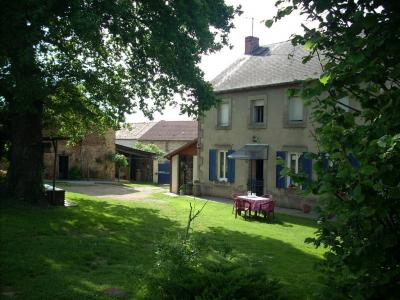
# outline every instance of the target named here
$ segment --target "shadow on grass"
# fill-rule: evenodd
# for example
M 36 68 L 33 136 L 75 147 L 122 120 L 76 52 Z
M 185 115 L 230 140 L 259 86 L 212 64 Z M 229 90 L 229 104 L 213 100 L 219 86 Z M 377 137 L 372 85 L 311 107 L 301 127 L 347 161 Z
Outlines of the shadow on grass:
M 162 216 L 157 209 L 133 207 L 84 198 L 75 198 L 80 207 L 70 208 L 42 209 L 25 207 L 3 209 L 1 213 L 1 226 L 0 269 L 2 290 L 11 290 L 19 299 L 111 299 L 104 291 L 111 288 L 120 289 L 126 293 L 124 297 L 134 299 L 144 297 L 137 294 L 145 284 L 146 276 L 154 264 L 154 252 L 157 244 L 165 235 L 174 238 L 184 230 L 180 223 Z M 266 271 L 271 278 L 281 280 L 290 298 L 306 298 L 310 296 L 310 289 L 318 288 L 316 274 L 312 267 L 320 258 L 301 251 L 282 241 L 211 226 L 206 232 L 198 232 L 194 235 L 204 238 L 213 247 L 230 247 L 239 260 L 245 258 L 253 263 L 255 267 Z M 306 281 L 308 290 L 303 288 Z
M 159 215 L 159 210 L 111 204 L 106 202 L 75 198 L 80 206 L 76 208 L 67 208 L 45 209 L 24 207 L 3 209 L 1 213 L 1 230 L 0 269 L 2 290 L 12 290 L 20 299 L 109 299 L 104 293 L 106 288 L 114 287 L 122 289 L 131 295 L 138 289 L 141 278 L 152 265 L 155 245 L 163 236 L 179 232 L 180 228 L 177 223 Z
M 223 250 L 230 249 L 233 255 L 236 259 L 245 263 L 246 261 L 253 267 L 265 271 L 271 279 L 277 279 L 281 282 L 285 296 L 291 299 L 304 299 L 312 297 L 313 293 L 319 290 L 323 286 L 319 281 L 319 275 L 315 268 L 317 263 L 321 261 L 321 258 L 304 252 L 294 247 L 290 244 L 276 239 L 229 230 L 221 227 L 212 227 L 206 232 L 198 232 L 194 235 L 205 240 L 215 248 Z M 305 287 L 306 282 L 307 290 Z

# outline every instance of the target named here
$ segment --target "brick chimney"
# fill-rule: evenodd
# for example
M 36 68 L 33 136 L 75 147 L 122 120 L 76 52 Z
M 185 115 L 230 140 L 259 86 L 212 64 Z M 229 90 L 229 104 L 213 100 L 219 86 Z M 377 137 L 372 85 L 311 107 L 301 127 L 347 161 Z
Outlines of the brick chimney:
M 250 55 L 252 54 L 253 50 L 254 50 L 259 47 L 259 38 L 252 36 L 249 36 L 245 37 L 245 54 Z

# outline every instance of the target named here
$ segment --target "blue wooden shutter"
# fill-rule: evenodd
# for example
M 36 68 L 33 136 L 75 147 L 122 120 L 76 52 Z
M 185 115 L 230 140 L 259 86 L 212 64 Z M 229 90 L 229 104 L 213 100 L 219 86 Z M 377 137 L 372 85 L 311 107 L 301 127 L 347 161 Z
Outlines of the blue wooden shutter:
M 352 153 L 348 153 L 350 154 L 348 156 L 352 166 L 355 168 L 359 168 L 360 166 L 360 164 L 358 160 L 354 157 Z
M 210 149 L 209 152 L 209 181 L 215 181 L 217 177 L 216 171 L 217 155 L 217 150 L 213 149 Z
M 279 188 L 285 188 L 286 186 L 286 176 L 280 174 L 283 169 L 284 169 L 284 165 L 276 163 L 276 187 Z M 286 161 L 286 152 L 282 151 L 277 151 L 276 154 L 276 158 L 278 159 L 282 159 Z
M 305 184 L 303 184 L 302 189 L 306 189 L 308 185 L 308 184 L 312 179 L 312 160 L 307 158 L 306 157 L 307 152 L 304 152 L 303 155 L 304 155 L 303 160 L 303 170 L 307 175 L 307 180 Z
M 325 153 L 320 153 L 320 154 L 322 158 L 322 165 L 325 171 L 326 170 L 329 168 L 329 162 L 328 155 Z
M 227 171 L 228 172 L 227 177 L 229 183 L 234 183 L 235 179 L 235 161 L 236 160 L 227 158 L 227 162 L 228 166 Z M 227 152 L 227 156 L 228 156 L 236 151 L 230 150 Z

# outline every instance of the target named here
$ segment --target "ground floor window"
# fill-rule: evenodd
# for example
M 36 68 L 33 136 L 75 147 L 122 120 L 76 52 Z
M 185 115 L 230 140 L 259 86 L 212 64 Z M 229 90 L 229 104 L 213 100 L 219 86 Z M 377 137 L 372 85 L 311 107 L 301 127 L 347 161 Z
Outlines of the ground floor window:
M 304 157 L 303 153 L 291 152 L 289 152 L 287 156 L 287 166 L 290 170 L 296 174 L 303 171 L 303 167 Z M 287 187 L 291 187 L 296 186 L 296 184 L 290 176 L 287 176 L 287 180 L 286 181 Z
M 221 181 L 227 181 L 228 168 L 227 159 L 227 151 L 225 150 L 218 150 L 218 156 L 217 168 L 218 180 Z

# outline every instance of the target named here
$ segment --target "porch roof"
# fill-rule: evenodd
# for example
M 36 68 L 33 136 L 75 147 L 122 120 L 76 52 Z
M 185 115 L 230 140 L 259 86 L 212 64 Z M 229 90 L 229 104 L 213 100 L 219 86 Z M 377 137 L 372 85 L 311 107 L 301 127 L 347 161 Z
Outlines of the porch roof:
M 268 155 L 269 145 L 267 144 L 246 144 L 246 145 L 237 151 L 227 156 L 231 159 L 252 160 L 266 160 L 268 159 Z
M 172 158 L 172 156 L 183 153 L 186 150 L 192 147 L 194 147 L 197 153 L 196 146 L 197 148 L 197 143 L 198 139 L 197 138 L 187 143 L 175 150 L 169 153 L 164 156 L 165 158 L 170 159 Z
M 116 152 L 119 153 L 123 154 L 130 157 L 147 158 L 153 159 L 154 158 L 156 154 L 151 152 L 140 150 L 129 147 L 123 146 L 125 145 L 116 144 Z

